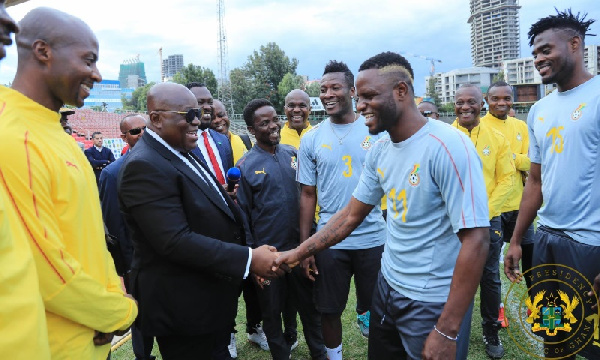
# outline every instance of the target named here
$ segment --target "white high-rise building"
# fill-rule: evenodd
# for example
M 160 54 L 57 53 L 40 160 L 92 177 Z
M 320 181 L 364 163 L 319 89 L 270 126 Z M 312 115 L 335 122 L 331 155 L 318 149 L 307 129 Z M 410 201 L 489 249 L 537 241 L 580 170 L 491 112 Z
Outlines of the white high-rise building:
M 518 58 L 520 54 L 519 29 L 518 0 L 470 0 L 470 15 L 468 22 L 471 26 L 471 53 L 473 66 L 477 67 L 481 66 L 497 68 L 501 67 L 503 61 Z
M 462 84 L 471 83 L 481 88 L 482 92 L 486 92 L 488 87 L 490 86 L 495 75 L 498 74 L 499 70 L 485 67 L 470 67 L 472 68 L 457 69 L 442 73 L 437 73 L 433 76 L 436 80 L 435 89 L 442 103 L 453 103 L 456 91 Z M 428 82 L 430 77 L 426 77 L 426 87 L 428 86 Z
M 584 52 L 584 60 L 587 68 L 589 72 L 593 75 L 600 75 L 600 45 L 586 45 Z
M 163 59 L 162 67 L 164 76 L 165 78 L 172 79 L 174 75 L 178 72 L 184 67 L 183 58 L 183 54 L 176 54 L 174 55 L 169 55 L 167 59 Z

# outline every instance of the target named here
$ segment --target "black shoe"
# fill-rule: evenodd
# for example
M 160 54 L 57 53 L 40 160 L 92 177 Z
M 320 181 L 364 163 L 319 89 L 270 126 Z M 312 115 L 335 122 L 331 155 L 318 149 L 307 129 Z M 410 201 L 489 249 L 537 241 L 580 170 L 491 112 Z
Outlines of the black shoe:
M 290 351 L 293 351 L 298 345 L 297 335 L 295 334 L 285 334 L 284 332 L 284 337 L 286 342 L 289 347 L 290 345 Z
M 483 340 L 485 344 L 485 350 L 488 356 L 493 359 L 501 359 L 504 355 L 505 351 L 500 339 L 499 340 L 498 331 L 499 330 L 498 326 L 483 326 Z

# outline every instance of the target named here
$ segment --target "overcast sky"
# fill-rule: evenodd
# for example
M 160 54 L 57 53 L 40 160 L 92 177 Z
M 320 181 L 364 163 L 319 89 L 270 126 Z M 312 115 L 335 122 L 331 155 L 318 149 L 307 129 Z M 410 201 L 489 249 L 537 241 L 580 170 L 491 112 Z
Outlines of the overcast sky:
M 443 63 L 436 63 L 436 72 L 472 66 L 470 50 L 469 0 L 335 0 L 325 1 L 225 0 L 225 24 L 228 42 L 230 70 L 243 65 L 252 51 L 269 42 L 276 42 L 288 56 L 299 59 L 298 74 L 306 75 L 311 79 L 320 79 L 326 61 L 334 59 L 346 62 L 354 73 L 364 60 L 382 51 L 404 52 L 440 59 Z M 50 6 L 74 15 L 88 23 L 96 34 L 100 43 L 100 59 L 98 66 L 104 79 L 118 79 L 119 66 L 123 61 L 139 54 L 145 65 L 148 81 L 158 81 L 160 77 L 158 49 L 162 46 L 164 59 L 170 54 L 183 54 L 185 64 L 191 63 L 211 68 L 218 77 L 217 40 L 218 21 L 215 0 L 164 0 L 160 2 L 143 0 L 103 0 L 99 1 L 63 0 L 32 0 L 9 8 L 8 13 L 17 21 L 33 8 L 40 6 Z M 588 17 L 599 20 L 592 27 L 591 33 L 600 33 L 600 7 L 597 0 L 520 0 L 521 56 L 529 56 L 531 51 L 527 43 L 526 34 L 531 24 L 540 18 L 555 13 L 554 6 L 561 10 L 569 6 L 575 11 L 588 12 Z M 416 95 L 425 93 L 425 76 L 429 74 L 430 63 L 424 59 L 407 56 L 415 72 Z M 0 85 L 12 81 L 16 68 L 16 50 L 14 45 L 8 49 L 7 58 L 0 63 Z M 587 37 L 586 44 L 600 44 L 599 37 Z

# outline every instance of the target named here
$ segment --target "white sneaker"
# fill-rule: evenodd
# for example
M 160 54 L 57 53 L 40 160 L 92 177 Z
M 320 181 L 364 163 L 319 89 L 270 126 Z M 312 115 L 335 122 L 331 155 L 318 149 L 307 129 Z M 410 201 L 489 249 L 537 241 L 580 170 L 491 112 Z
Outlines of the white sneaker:
M 262 350 L 266 351 L 270 350 L 268 345 L 267 338 L 263 330 L 261 325 L 256 325 L 258 326 L 254 327 L 255 332 L 250 334 L 248 334 L 248 339 L 249 341 L 254 343 L 259 346 Z
M 236 342 L 235 333 L 231 333 L 230 345 L 229 343 L 228 348 L 231 357 L 233 358 L 237 358 L 237 349 Z

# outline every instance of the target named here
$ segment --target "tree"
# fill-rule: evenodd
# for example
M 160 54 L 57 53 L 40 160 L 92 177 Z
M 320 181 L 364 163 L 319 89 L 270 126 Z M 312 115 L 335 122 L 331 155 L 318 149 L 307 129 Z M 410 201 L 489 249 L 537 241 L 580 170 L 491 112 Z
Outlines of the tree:
M 283 99 L 278 92 L 278 87 L 284 76 L 288 73 L 296 76 L 296 69 L 298 65 L 298 60 L 294 58 L 290 59 L 280 47 L 275 43 L 269 43 L 260 47 L 258 51 L 255 50 L 248 58 L 247 62 L 242 67 L 232 70 L 230 77 L 232 88 L 232 95 L 234 102 L 234 108 L 236 112 L 240 112 L 248 101 L 255 98 L 265 98 L 270 100 L 278 111 L 281 111 L 283 107 Z
M 492 82 L 493 83 L 500 81 L 505 81 L 505 77 L 504 72 L 505 71 L 501 70 L 493 77 Z
M 436 90 L 435 89 L 436 83 L 437 81 L 435 77 L 429 77 L 427 89 L 426 94 L 427 98 L 433 102 L 439 108 L 441 105 L 441 100 Z
M 281 81 L 278 85 L 278 92 L 280 99 L 285 99 L 285 96 L 291 91 L 295 89 L 304 89 L 304 80 L 302 76 L 298 75 L 294 75 L 290 73 L 286 73 Z
M 320 94 L 320 83 L 318 82 L 312 82 L 306 87 L 306 91 L 309 95 L 311 97 L 318 97 Z
M 147 94 L 149 90 L 156 82 L 152 82 L 145 85 L 146 86 L 139 87 L 133 91 L 131 100 L 127 100 L 123 94 L 121 98 L 124 110 L 130 110 L 143 112 L 147 112 Z
M 217 95 L 217 80 L 214 73 L 211 69 L 195 65 L 191 63 L 186 67 L 182 68 L 179 72 L 177 72 L 173 78 L 173 82 L 185 85 L 191 82 L 198 82 L 205 83 L 208 89 L 214 97 Z

